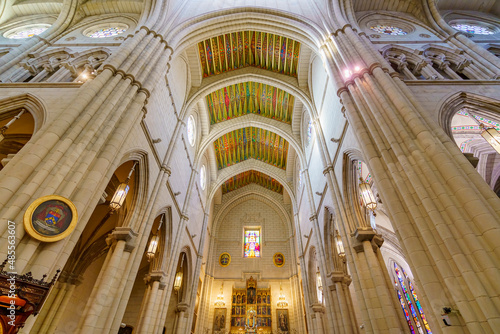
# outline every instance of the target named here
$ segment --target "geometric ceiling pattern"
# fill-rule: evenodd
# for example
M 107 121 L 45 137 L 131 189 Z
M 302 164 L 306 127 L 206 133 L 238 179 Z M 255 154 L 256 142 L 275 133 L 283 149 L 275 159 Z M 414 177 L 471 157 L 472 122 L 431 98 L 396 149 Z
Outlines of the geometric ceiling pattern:
M 214 146 L 218 169 L 221 169 L 252 158 L 262 161 L 282 169 L 286 169 L 286 164 L 289 144 L 285 139 L 270 131 L 259 128 L 251 127 L 247 127 L 241 129 L 235 130 L 224 135 L 214 142 Z
M 213 37 L 198 43 L 198 48 L 203 77 L 207 77 L 229 71 L 249 66 L 253 66 L 296 77 L 300 50 L 300 42 L 281 36 L 269 33 L 252 31 L 241 31 Z
M 254 183 L 272 191 L 283 194 L 283 187 L 278 181 L 271 177 L 263 173 L 257 171 L 251 170 L 239 174 L 231 178 L 225 182 L 222 186 L 222 193 L 225 194 L 243 187 L 252 183 Z
M 278 88 L 266 84 L 251 82 L 246 82 L 228 86 L 213 92 L 206 96 L 206 100 L 210 116 L 210 123 L 213 124 L 251 113 L 278 120 L 286 123 L 291 124 L 294 101 L 294 96 Z

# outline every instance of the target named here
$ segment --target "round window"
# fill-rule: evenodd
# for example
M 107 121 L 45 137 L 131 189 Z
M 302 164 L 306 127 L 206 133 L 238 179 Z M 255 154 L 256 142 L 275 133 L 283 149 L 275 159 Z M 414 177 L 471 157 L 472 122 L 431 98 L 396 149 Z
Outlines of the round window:
M 376 26 L 371 26 L 370 29 L 376 32 L 381 34 L 394 35 L 406 35 L 409 33 L 407 32 L 401 28 L 393 26 L 387 25 L 374 25 Z
M 479 35 L 490 35 L 495 33 L 495 31 L 491 28 L 479 25 L 462 23 L 454 23 L 456 24 L 451 24 L 451 27 L 457 30 L 459 30 L 470 34 Z
M 128 29 L 128 26 L 124 24 L 116 24 L 110 23 L 112 24 L 103 25 L 92 27 L 84 31 L 83 34 L 88 37 L 93 38 L 103 38 L 115 36 L 120 34 L 124 32 Z
M 39 24 L 37 25 L 24 26 L 7 31 L 4 35 L 4 37 L 11 39 L 20 39 L 29 38 L 36 35 L 39 35 L 50 27 L 50 25 Z
M 187 123 L 187 135 L 189 143 L 192 146 L 194 146 L 195 142 L 195 137 L 196 133 L 195 122 L 193 115 L 189 116 Z
M 206 185 L 206 169 L 205 165 L 203 165 L 200 170 L 200 185 L 203 190 L 205 189 Z

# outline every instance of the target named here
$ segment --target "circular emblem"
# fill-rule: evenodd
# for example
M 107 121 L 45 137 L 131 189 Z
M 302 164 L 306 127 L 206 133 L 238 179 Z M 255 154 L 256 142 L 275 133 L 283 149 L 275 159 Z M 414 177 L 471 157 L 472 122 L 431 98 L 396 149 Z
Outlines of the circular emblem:
M 275 255 L 274 253 L 273 260 L 274 264 L 278 267 L 282 267 L 283 266 L 285 262 L 285 258 L 283 254 L 281 253 L 276 253 Z
M 50 195 L 39 198 L 32 203 L 25 212 L 23 221 L 25 229 L 31 237 L 46 242 L 52 242 L 60 240 L 68 236 L 75 229 L 78 218 L 76 207 L 70 200 L 61 196 L 54 195 Z
M 231 257 L 229 253 L 222 253 L 219 258 L 219 263 L 222 267 L 226 267 L 230 264 L 231 260 Z

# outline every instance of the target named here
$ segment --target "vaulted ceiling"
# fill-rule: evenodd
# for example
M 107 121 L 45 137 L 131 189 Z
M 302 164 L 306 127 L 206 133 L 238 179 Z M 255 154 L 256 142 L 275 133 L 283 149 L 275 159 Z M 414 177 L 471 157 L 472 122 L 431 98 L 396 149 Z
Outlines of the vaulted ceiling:
M 267 163 L 282 169 L 286 169 L 286 165 L 289 143 L 284 139 L 273 132 L 253 127 L 246 127 L 225 134 L 214 142 L 215 153 L 217 161 L 218 170 L 249 159 L 256 159 Z
M 232 191 L 236 190 L 253 183 L 261 186 L 265 188 L 281 194 L 283 193 L 283 187 L 278 181 L 271 177 L 263 173 L 257 171 L 251 170 L 239 174 L 231 178 L 225 182 L 222 186 L 222 193 L 225 194 Z
M 199 42 L 198 47 L 203 77 L 207 77 L 249 66 L 253 66 L 296 77 L 300 50 L 300 43 L 289 38 L 269 33 L 253 31 L 242 31 L 233 33 L 221 35 Z
M 278 88 L 266 84 L 251 82 L 246 82 L 225 87 L 206 96 L 206 100 L 210 116 L 210 123 L 213 124 L 238 117 L 243 115 L 252 113 L 291 124 L 294 101 L 294 96 Z

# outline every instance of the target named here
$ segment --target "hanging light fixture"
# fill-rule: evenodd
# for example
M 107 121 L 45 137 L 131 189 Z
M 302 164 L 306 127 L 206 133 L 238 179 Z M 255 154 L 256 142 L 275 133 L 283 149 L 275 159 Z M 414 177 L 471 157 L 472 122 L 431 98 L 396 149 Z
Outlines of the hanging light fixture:
M 370 185 L 366 182 L 365 183 L 361 177 L 360 179 L 360 183 L 359 188 L 362 199 L 365 206 L 368 210 L 375 210 L 377 206 L 377 202 L 375 197 L 371 189 Z
M 482 137 L 499 153 L 500 153 L 500 134 L 494 127 L 490 128 L 486 128 L 483 124 L 480 124 L 480 128 L 483 130 L 481 134 Z
M 22 116 L 25 111 L 23 108 L 20 113 L 14 117 L 12 117 L 14 118 L 7 123 L 7 124 L 0 128 L 0 143 L 5 138 L 4 135 L 5 131 L 17 120 Z
M 288 306 L 288 302 L 287 302 L 284 294 L 282 289 L 281 282 L 280 285 L 280 289 L 279 300 L 277 304 L 277 307 L 280 308 L 287 308 Z
M 150 262 L 152 258 L 153 259 L 156 253 L 158 247 L 159 241 L 159 232 L 163 222 L 164 214 L 163 215 L 162 213 L 160 222 L 158 228 L 156 232 L 152 237 L 147 251 L 146 254 L 149 263 Z
M 130 180 L 132 173 L 133 173 L 138 162 L 136 161 L 133 166 L 128 175 L 128 176 L 125 181 L 119 185 L 114 194 L 109 205 L 112 211 L 116 211 L 120 209 L 124 203 L 124 202 L 129 190 L 129 186 L 128 184 Z
M 182 285 L 183 274 L 182 271 L 180 271 L 176 273 L 174 284 L 174 291 L 177 293 L 180 289 Z
M 181 262 L 179 270 L 176 274 L 174 282 L 174 292 L 177 293 L 181 289 L 183 277 L 183 273 L 182 269 L 184 257 L 184 252 L 182 255 Z
M 220 289 L 220 292 L 217 297 L 216 302 L 214 304 L 216 307 L 221 308 L 225 307 L 225 304 L 223 292 L 223 282 Z
M 338 230 L 336 230 L 335 241 L 338 255 L 341 256 L 345 256 L 345 251 L 341 237 Z

